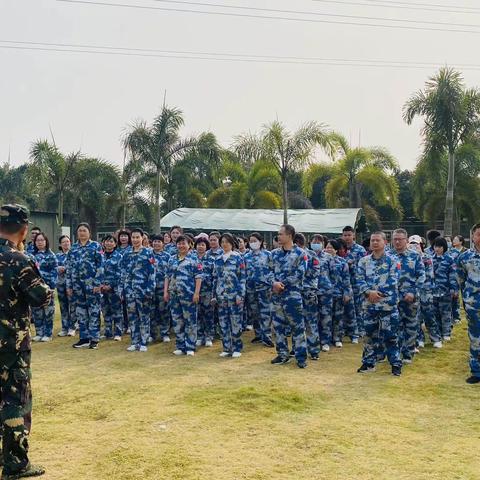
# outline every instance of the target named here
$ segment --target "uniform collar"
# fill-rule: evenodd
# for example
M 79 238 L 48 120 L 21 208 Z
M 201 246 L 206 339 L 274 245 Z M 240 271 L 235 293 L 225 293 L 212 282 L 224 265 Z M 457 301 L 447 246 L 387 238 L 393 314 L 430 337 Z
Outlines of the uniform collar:
M 0 245 L 5 245 L 10 247 L 14 249 L 18 249 L 16 245 L 12 242 L 11 241 L 4 238 L 0 238 Z

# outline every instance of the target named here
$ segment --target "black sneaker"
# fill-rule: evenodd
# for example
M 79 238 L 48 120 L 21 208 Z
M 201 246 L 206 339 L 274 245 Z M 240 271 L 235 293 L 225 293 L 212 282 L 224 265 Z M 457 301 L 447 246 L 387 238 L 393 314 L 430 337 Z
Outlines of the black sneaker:
M 474 376 L 473 375 L 466 379 L 466 383 L 471 384 L 475 384 L 480 383 L 480 377 Z
M 392 375 L 395 376 L 401 376 L 401 366 L 392 366 Z
M 320 360 L 319 359 L 319 355 L 315 355 L 317 354 L 313 355 L 310 356 L 311 360 L 316 361 Z
M 262 340 L 263 345 L 269 348 L 274 348 L 274 344 L 271 339 L 267 339 L 263 341 Z
M 251 340 L 252 345 L 253 344 L 255 344 L 262 343 L 262 339 L 260 337 L 256 336 Z
M 90 340 L 88 339 L 80 339 L 77 343 L 73 344 L 73 348 L 88 348 L 90 344 Z
M 306 361 L 298 361 L 297 364 L 298 368 L 303 369 L 304 369 L 308 366 L 307 365 Z
M 278 356 L 274 358 L 271 362 L 271 364 L 278 365 L 289 363 L 291 359 L 289 358 L 291 357 L 286 357 L 279 355 Z
M 91 340 L 89 344 L 89 348 L 92 349 L 98 349 L 98 341 L 92 340 Z
M 366 364 L 362 364 L 362 365 L 357 371 L 357 373 L 368 373 L 373 372 L 376 370 L 375 366 L 368 365 Z
M 289 356 L 291 357 L 295 357 L 295 350 L 293 349 L 289 352 Z
M 35 477 L 43 475 L 45 473 L 45 469 L 41 466 L 29 464 L 23 469 L 15 473 L 10 474 L 3 472 L 2 477 L 1 475 L 1 480 L 13 480 L 30 477 Z

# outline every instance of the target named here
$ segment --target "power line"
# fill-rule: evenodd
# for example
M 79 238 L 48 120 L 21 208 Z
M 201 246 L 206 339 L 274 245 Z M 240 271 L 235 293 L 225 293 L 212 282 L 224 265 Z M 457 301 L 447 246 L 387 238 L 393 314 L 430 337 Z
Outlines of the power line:
M 74 0 L 56 0 L 59 2 L 73 4 L 93 5 L 98 6 L 118 7 L 149 10 L 167 11 L 179 13 L 193 13 L 198 14 L 235 17 L 291 21 L 309 23 L 318 23 L 348 25 L 399 29 L 461 33 L 480 34 L 480 30 L 472 30 L 452 29 L 404 25 L 391 25 L 376 23 L 366 23 L 343 21 L 287 17 L 264 15 L 259 15 L 229 12 L 208 11 L 202 10 L 172 8 L 130 4 L 120 3 L 110 3 L 98 1 Z M 447 25 L 479 28 L 480 25 L 472 25 L 456 24 L 445 22 L 435 22 L 408 20 L 388 19 L 387 17 L 386 21 L 396 22 Z M 342 17 L 347 18 L 370 19 L 376 20 L 376 17 L 367 17 L 330 14 L 322 14 L 314 12 L 319 15 Z M 229 6 L 232 8 L 256 8 L 254 7 L 235 7 Z M 292 13 L 294 11 L 287 11 Z
M 347 66 L 359 67 L 429 69 L 443 65 L 442 63 L 427 62 L 376 60 L 367 59 L 363 60 L 339 58 L 301 57 L 290 56 L 292 57 L 268 56 L 230 53 L 181 51 L 132 48 L 108 46 L 76 44 L 4 40 L 0 40 L 1 48 L 6 49 L 79 53 L 143 57 L 184 59 L 193 60 L 207 60 L 273 64 Z M 456 64 L 452 66 L 473 70 L 480 70 L 480 64 Z
M 433 7 L 431 8 L 420 6 L 409 6 L 398 4 L 389 3 L 382 1 L 381 4 L 362 3 L 355 1 L 329 0 L 311 0 L 320 3 L 333 4 L 337 5 L 354 6 L 363 6 L 375 8 L 402 9 L 408 10 L 427 11 L 445 13 L 472 14 L 480 14 L 480 9 L 471 6 L 472 10 L 459 10 L 457 6 L 454 10 L 449 7 L 445 7 L 448 9 L 441 8 L 443 9 Z M 467 8 L 466 6 L 461 8 Z
M 413 2 L 399 1 L 395 0 L 392 2 L 388 0 L 367 0 L 373 3 L 395 3 L 408 6 L 415 6 L 436 7 L 455 8 L 459 9 L 476 10 L 480 10 L 480 8 L 476 7 L 465 6 L 453 5 L 438 4 L 426 3 Z

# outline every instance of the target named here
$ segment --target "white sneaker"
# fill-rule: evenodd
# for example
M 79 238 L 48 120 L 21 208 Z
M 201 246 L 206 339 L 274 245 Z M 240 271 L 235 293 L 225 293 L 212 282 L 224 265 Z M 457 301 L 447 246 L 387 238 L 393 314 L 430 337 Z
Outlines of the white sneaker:
M 433 343 L 433 348 L 439 349 L 443 348 L 443 343 L 440 341 L 438 341 Z
M 137 349 L 136 345 L 130 345 L 126 350 L 130 352 L 136 351 Z
M 203 344 L 202 340 L 198 340 L 197 339 L 196 344 L 197 347 L 202 346 L 202 342 Z
M 147 341 L 148 344 L 153 343 L 153 337 L 150 336 Z
M 423 341 L 419 341 L 418 344 L 418 348 L 423 348 L 425 347 L 425 343 Z
M 343 346 L 343 343 L 341 341 L 337 341 L 336 343 L 335 341 L 335 347 L 340 348 L 344 347 Z
M 163 335 L 162 340 L 164 343 L 169 343 L 171 341 L 169 336 L 164 336 Z
M 224 352 L 226 351 L 222 352 L 219 355 L 219 357 L 226 358 L 224 357 L 229 357 L 232 355 L 228 352 Z
M 173 352 L 174 355 L 179 356 L 183 355 L 185 353 L 181 350 L 177 349 Z
M 63 330 L 59 331 L 61 332 L 58 332 L 57 336 L 59 337 L 63 337 L 67 336 L 67 332 Z
M 206 348 L 207 347 L 211 347 L 213 346 L 213 342 L 211 340 L 207 340 L 205 343 Z
M 67 336 L 72 337 L 76 335 L 76 330 L 74 329 L 70 329 L 69 331 L 68 329 Z
M 33 342 L 37 342 L 41 341 L 42 337 L 43 336 L 37 335 L 33 337 L 32 340 Z
M 451 341 L 451 336 L 443 336 L 443 340 L 446 341 Z
M 41 337 L 40 341 L 43 342 L 48 342 L 52 341 L 52 337 L 44 336 L 42 337 Z
M 114 337 L 114 341 L 121 341 L 122 339 L 122 337 L 118 335 L 117 335 L 115 336 Z
M 330 348 L 331 347 L 327 344 L 323 344 L 325 345 L 322 345 L 322 351 L 327 352 L 329 352 Z
M 420 352 L 420 349 L 417 347 L 414 348 L 414 353 L 417 354 L 421 353 Z
M 403 364 L 407 364 L 409 365 L 413 363 L 413 360 L 408 358 L 403 358 L 402 361 Z
M 254 328 L 253 325 L 247 325 L 246 328 L 247 331 L 253 331 Z
M 147 346 L 143 346 L 143 345 L 139 347 L 139 351 L 142 352 L 147 352 L 148 350 Z
M 351 343 L 353 344 L 357 344 L 359 343 L 359 339 L 358 337 L 354 337 L 351 339 Z
M 233 352 L 232 354 L 232 358 L 237 358 L 241 357 L 242 353 L 240 352 Z
M 186 355 L 189 356 L 194 356 L 195 354 L 195 352 L 194 351 L 190 351 L 190 350 L 186 352 Z
M 100 338 L 100 340 L 105 340 L 107 338 L 106 335 L 101 335 Z

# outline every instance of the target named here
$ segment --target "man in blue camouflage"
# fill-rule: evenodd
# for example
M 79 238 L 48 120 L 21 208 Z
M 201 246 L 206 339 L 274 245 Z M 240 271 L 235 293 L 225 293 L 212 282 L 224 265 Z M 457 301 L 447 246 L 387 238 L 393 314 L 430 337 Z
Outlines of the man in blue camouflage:
M 272 251 L 272 261 L 274 277 L 272 301 L 273 325 L 276 337 L 276 343 L 277 357 L 272 360 L 271 364 L 284 364 L 290 361 L 287 337 L 287 328 L 291 328 L 293 345 L 298 368 L 306 368 L 307 350 L 303 312 L 302 294 L 301 293 L 308 260 L 305 252 L 292 242 L 296 232 L 293 226 L 286 224 L 279 229 L 278 241 L 281 247 Z
M 370 242 L 372 254 L 360 259 L 358 263 L 356 278 L 356 283 L 359 292 L 364 298 L 364 317 L 365 333 L 362 366 L 358 369 L 358 373 L 365 373 L 374 371 L 378 356 L 385 346 L 388 359 L 392 368 L 392 375 L 400 377 L 402 364 L 398 342 L 399 316 L 397 306 L 399 300 L 398 287 L 398 267 L 396 259 L 385 253 L 385 246 L 386 238 L 384 232 L 375 232 L 371 237 Z
M 457 274 L 468 322 L 468 331 L 470 342 L 470 365 L 471 375 L 466 381 L 470 384 L 475 384 L 480 383 L 480 222 L 472 227 L 471 233 L 472 247 L 468 250 L 460 254 L 457 259 Z
M 400 268 L 398 281 L 399 299 L 398 307 L 400 319 L 399 334 L 399 341 L 403 362 L 408 364 L 412 362 L 415 353 L 416 341 L 418 334 L 418 319 L 417 312 L 419 296 L 425 280 L 425 269 L 420 255 L 415 251 L 408 248 L 408 235 L 405 229 L 397 229 L 392 233 L 393 249 L 390 253 L 397 261 Z

